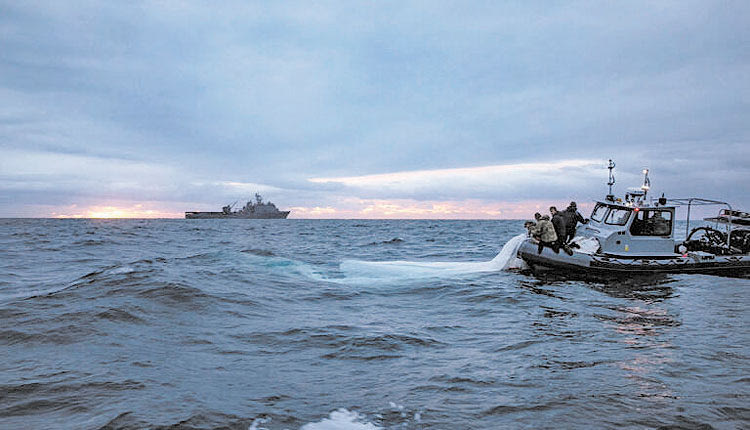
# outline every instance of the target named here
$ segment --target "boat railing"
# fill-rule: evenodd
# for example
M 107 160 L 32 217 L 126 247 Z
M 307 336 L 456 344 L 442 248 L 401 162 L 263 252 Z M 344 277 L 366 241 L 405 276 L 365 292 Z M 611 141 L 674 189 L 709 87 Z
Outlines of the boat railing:
M 686 237 L 688 237 L 690 229 L 690 219 L 691 207 L 694 206 L 722 205 L 726 206 L 731 213 L 733 210 L 730 204 L 727 202 L 715 200 L 691 197 L 692 198 L 672 198 L 668 199 L 669 202 L 677 206 L 683 205 L 681 206 L 687 205 L 687 214 Z M 726 239 L 728 248 L 730 245 L 730 240 L 732 228 L 732 222 L 731 217 L 728 217 L 727 227 L 728 225 L 727 239 Z

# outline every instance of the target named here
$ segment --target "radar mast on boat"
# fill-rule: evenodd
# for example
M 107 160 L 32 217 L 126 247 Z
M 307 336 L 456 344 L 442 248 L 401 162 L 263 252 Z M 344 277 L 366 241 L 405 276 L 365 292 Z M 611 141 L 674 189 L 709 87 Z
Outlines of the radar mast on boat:
M 612 187 L 615 183 L 615 178 L 613 174 L 613 169 L 615 168 L 616 164 L 610 159 L 608 164 L 609 174 L 609 179 L 607 183 L 609 187 L 609 191 L 607 197 L 606 195 L 606 199 L 610 201 L 614 201 L 614 196 L 612 192 Z

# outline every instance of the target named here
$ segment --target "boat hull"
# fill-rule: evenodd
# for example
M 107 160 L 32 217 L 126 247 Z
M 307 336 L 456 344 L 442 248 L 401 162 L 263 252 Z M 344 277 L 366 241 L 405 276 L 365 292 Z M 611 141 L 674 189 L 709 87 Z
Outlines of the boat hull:
M 185 212 L 185 218 L 188 219 L 286 219 L 290 212 L 291 211 L 280 211 L 275 213 L 253 214 L 243 214 L 233 213 L 227 214 L 223 212 Z
M 587 254 L 574 251 L 572 256 L 563 252 L 557 253 L 545 246 L 540 254 L 538 252 L 538 244 L 527 238 L 518 249 L 518 257 L 522 259 L 536 272 L 548 271 L 581 273 L 586 275 L 605 276 L 622 276 L 652 274 L 683 273 L 697 273 L 736 277 L 744 277 L 750 275 L 750 254 L 724 256 L 707 254 L 690 254 L 686 256 L 675 255 L 656 258 L 652 256 L 646 257 L 628 257 L 598 254 Z

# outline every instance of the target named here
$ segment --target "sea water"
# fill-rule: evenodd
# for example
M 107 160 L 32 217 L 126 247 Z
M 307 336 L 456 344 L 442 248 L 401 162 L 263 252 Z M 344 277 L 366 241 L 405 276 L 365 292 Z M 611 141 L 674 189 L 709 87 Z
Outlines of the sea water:
M 679 275 L 601 283 L 556 277 L 538 278 L 526 272 L 514 252 L 524 233 L 521 221 L 116 220 L 5 220 L 0 222 L 0 428 L 156 428 L 319 429 L 670 428 L 748 428 L 750 424 L 750 332 L 748 280 L 696 275 Z

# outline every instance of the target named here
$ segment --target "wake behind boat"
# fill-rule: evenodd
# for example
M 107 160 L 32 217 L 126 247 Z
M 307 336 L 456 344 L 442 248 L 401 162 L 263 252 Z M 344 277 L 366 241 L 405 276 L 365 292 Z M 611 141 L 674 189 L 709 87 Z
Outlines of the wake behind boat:
M 734 210 L 727 202 L 698 198 L 668 199 L 664 197 L 648 200 L 647 195 L 650 188 L 648 170 L 644 170 L 644 184 L 638 189 L 630 189 L 623 200 L 614 198 L 611 188 L 614 183 L 612 172 L 614 165 L 610 160 L 610 192 L 604 200 L 597 201 L 588 223 L 581 227 L 571 242 L 580 246 L 570 253 L 556 252 L 549 247 L 539 248 L 537 239 L 527 238 L 518 248 L 518 257 L 522 259 L 536 272 L 545 271 L 572 272 L 593 275 L 620 275 L 666 273 L 700 273 L 727 276 L 745 276 L 750 274 L 750 213 Z M 716 217 L 704 218 L 714 226 L 703 225 L 690 230 L 690 209 L 698 205 L 714 205 L 725 206 Z M 678 244 L 674 239 L 675 213 L 678 206 L 687 206 L 686 239 Z
M 205 212 L 191 211 L 185 212 L 185 219 L 285 219 L 289 215 L 290 211 L 280 211 L 272 202 L 264 202 L 260 194 L 255 193 L 255 202 L 248 201 L 242 209 L 236 211 L 232 211 L 233 204 L 222 207 L 222 212 Z

